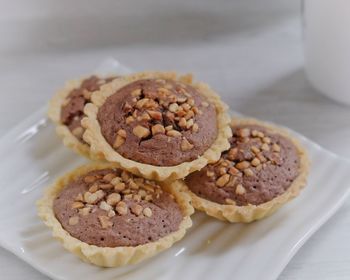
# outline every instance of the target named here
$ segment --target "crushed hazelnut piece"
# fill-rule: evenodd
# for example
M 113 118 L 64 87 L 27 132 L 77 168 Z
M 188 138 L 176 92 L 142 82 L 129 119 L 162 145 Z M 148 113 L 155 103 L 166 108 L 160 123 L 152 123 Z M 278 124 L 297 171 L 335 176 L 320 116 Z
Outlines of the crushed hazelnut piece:
M 128 211 L 128 208 L 125 202 L 121 201 L 117 204 L 116 209 L 117 213 L 120 215 L 126 215 Z
M 68 224 L 72 226 L 77 225 L 79 222 L 79 217 L 78 216 L 74 216 L 74 217 L 69 218 Z
M 217 179 L 216 184 L 219 187 L 223 187 L 229 182 L 230 176 L 229 174 L 224 174 L 226 175 L 223 175 Z
M 166 125 L 165 130 L 168 131 L 173 130 L 173 126 L 171 125 L 167 126 Z
M 247 176 L 253 176 L 254 175 L 253 171 L 249 168 L 248 168 L 244 170 L 244 174 Z
M 100 206 L 99 204 L 99 208 L 108 212 L 108 211 L 112 210 L 112 209 L 111 205 L 110 205 L 104 201 L 101 201 Z
M 77 201 L 84 201 L 84 200 L 83 196 L 80 192 L 75 199 Z
M 254 154 L 260 153 L 260 149 L 255 146 L 252 146 L 251 149 Z
M 90 184 L 88 183 L 92 183 L 96 181 L 96 177 L 91 175 L 89 175 L 84 178 L 84 182 Z
M 118 148 L 125 143 L 125 138 L 119 135 L 117 135 L 117 136 L 114 143 L 113 144 L 113 148 Z
M 113 210 L 109 210 L 107 216 L 110 217 L 110 218 L 115 216 L 115 211 Z
M 113 173 L 110 173 L 106 174 L 103 178 L 104 181 L 106 182 L 110 182 L 117 176 Z
M 239 195 L 244 195 L 242 194 L 246 193 L 246 191 L 244 187 L 240 184 L 239 183 L 236 187 L 235 193 Z
M 204 101 L 203 103 L 202 101 L 201 105 L 204 107 L 208 107 L 209 105 L 209 103 Z
M 150 130 L 147 128 L 140 125 L 138 125 L 134 128 L 133 129 L 133 134 L 139 138 L 145 138 L 150 135 Z
M 187 122 L 186 127 L 188 129 L 192 127 L 194 123 L 194 120 L 193 119 L 189 119 Z
M 259 165 L 260 165 L 261 162 L 260 161 L 256 156 L 251 162 L 251 165 L 255 167 Z
M 177 111 L 179 107 L 177 103 L 173 103 L 169 105 L 169 111 L 174 113 L 177 112 Z
M 75 127 L 77 128 L 73 129 L 72 134 L 77 137 L 81 137 L 83 135 L 84 131 L 85 130 L 81 127 Z
M 79 209 L 79 214 L 83 216 L 87 216 L 90 212 L 91 211 L 91 207 L 87 207 Z
M 119 193 L 110 193 L 112 194 L 108 195 L 107 200 L 106 200 L 109 205 L 114 206 L 121 200 L 121 197 Z
M 110 221 L 108 216 L 98 216 L 99 221 L 103 229 L 105 229 L 113 226 L 113 222 Z
M 122 171 L 121 176 L 122 180 L 125 182 L 127 182 L 130 178 L 130 176 L 128 172 L 126 171 Z
M 98 200 L 102 199 L 105 195 L 105 193 L 101 190 L 96 191 L 98 192 L 93 193 L 87 192 L 84 194 L 84 198 L 85 202 L 89 203 L 90 204 L 95 204 Z
M 70 208 L 75 209 L 79 209 L 84 207 L 84 204 L 81 202 L 77 201 L 73 203 L 72 202 L 72 207 Z
M 198 132 L 199 128 L 198 124 L 196 123 L 194 123 L 192 127 L 192 131 L 195 133 Z
M 149 217 L 153 216 L 152 215 L 152 210 L 148 207 L 147 207 L 143 209 L 143 212 L 144 216 Z
M 165 129 L 163 125 L 159 124 L 155 124 L 157 125 L 152 126 L 151 131 L 152 129 L 152 134 L 154 135 L 159 134 L 163 134 L 165 133 Z
M 265 137 L 262 139 L 264 143 L 270 144 L 271 142 L 271 138 L 267 137 Z
M 209 177 L 214 177 L 215 175 L 215 173 L 211 171 L 207 170 L 206 175 Z
M 235 160 L 238 152 L 238 149 L 236 148 L 231 148 L 228 153 L 228 159 L 231 160 Z
M 269 144 L 264 143 L 261 147 L 262 150 L 265 151 L 269 151 L 270 149 L 268 145 Z
M 183 128 L 185 128 L 187 126 L 187 122 L 185 118 L 181 118 L 179 121 L 179 126 Z
M 95 183 L 89 188 L 89 192 L 92 193 L 94 193 L 99 190 L 99 185 L 96 183 Z
M 275 153 L 276 152 L 280 152 L 281 149 L 279 145 L 275 143 L 272 145 L 272 148 Z
M 219 174 L 222 175 L 226 174 L 227 173 L 227 169 L 225 167 L 221 167 L 220 169 L 219 167 Z
M 239 172 L 239 170 L 238 169 L 234 167 L 230 167 L 228 171 L 229 174 L 234 175 L 238 174 Z
M 119 191 L 118 192 L 125 190 L 126 185 L 124 184 L 126 183 L 120 182 L 114 185 L 114 187 L 115 191 Z
M 259 131 L 257 134 L 258 137 L 260 138 L 264 138 L 265 137 L 264 133 Z
M 142 213 L 143 209 L 143 207 L 141 205 L 135 204 L 133 205 L 132 205 L 130 209 L 131 209 L 131 212 L 138 216 Z
M 105 190 L 109 190 L 114 188 L 114 186 L 113 185 L 109 183 L 110 184 L 101 184 L 99 185 L 100 189 Z
M 251 164 L 247 161 L 243 161 L 238 163 L 237 163 L 235 167 L 240 170 L 243 170 L 249 167 L 250 165 Z
M 127 136 L 127 134 L 125 130 L 123 129 L 119 129 L 117 133 L 118 135 L 124 138 L 128 137 Z
M 132 116 L 130 116 L 126 118 L 126 124 L 129 124 L 135 121 L 134 117 Z
M 150 116 L 152 119 L 156 120 L 160 120 L 162 119 L 162 115 L 161 112 L 149 110 L 147 110 L 147 112 Z
M 141 89 L 136 89 L 132 91 L 131 94 L 131 95 L 135 97 L 139 97 L 141 94 Z
M 194 145 L 189 142 L 186 138 L 183 138 L 182 142 L 181 143 L 181 149 L 182 151 L 186 151 L 190 150 L 194 148 Z
M 166 135 L 172 137 L 180 137 L 182 134 L 178 131 L 174 130 L 171 130 L 167 131 Z

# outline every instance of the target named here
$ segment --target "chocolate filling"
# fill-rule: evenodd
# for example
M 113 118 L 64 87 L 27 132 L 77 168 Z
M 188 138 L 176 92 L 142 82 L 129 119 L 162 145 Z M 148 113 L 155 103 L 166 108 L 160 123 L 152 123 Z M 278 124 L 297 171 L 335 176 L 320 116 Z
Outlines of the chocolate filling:
M 114 149 L 123 156 L 138 162 L 160 166 L 172 166 L 196 159 L 208 149 L 217 137 L 217 129 L 216 110 L 214 104 L 209 104 L 205 98 L 193 87 L 176 81 L 157 79 L 148 79 L 134 82 L 120 89 L 114 94 L 110 96 L 99 110 L 98 118 L 103 136 Z
M 88 244 L 103 247 L 136 246 L 155 241 L 179 229 L 182 218 L 181 210 L 170 194 L 164 191 L 154 182 L 135 177 L 126 172 L 122 172 L 117 169 L 106 169 L 90 172 L 67 185 L 61 192 L 54 201 L 53 207 L 55 215 L 65 230 L 72 236 Z M 110 200 L 112 193 L 118 197 L 116 201 Z M 120 188 L 124 183 L 124 189 Z
M 216 163 L 207 166 L 201 170 L 193 173 L 188 176 L 185 181 L 191 191 L 197 195 L 208 200 L 221 204 L 235 204 L 240 206 L 249 204 L 258 205 L 269 201 L 285 192 L 291 185 L 293 181 L 299 174 L 299 162 L 298 151 L 292 142 L 288 139 L 261 126 L 255 125 L 232 127 L 233 136 L 230 140 L 231 145 L 231 149 L 223 153 L 220 160 Z
M 84 130 L 81 125 L 81 121 L 84 116 L 84 107 L 90 100 L 92 92 L 99 90 L 101 86 L 111 81 L 117 77 L 112 77 L 105 79 L 100 78 L 96 76 L 92 76 L 84 80 L 83 80 L 79 88 L 73 89 L 68 95 L 66 99 L 66 104 L 61 107 L 61 123 L 67 126 L 72 133 L 84 144 L 82 137 Z

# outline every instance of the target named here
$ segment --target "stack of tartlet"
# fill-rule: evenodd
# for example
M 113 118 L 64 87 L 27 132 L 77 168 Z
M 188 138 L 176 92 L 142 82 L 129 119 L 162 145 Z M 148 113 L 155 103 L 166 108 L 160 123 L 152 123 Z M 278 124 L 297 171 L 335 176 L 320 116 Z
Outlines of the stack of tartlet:
M 180 76 L 167 72 L 145 72 L 122 76 L 99 77 L 93 76 L 70 83 L 52 99 L 49 108 L 49 116 L 56 125 L 58 134 L 63 137 L 64 144 L 80 154 L 95 161 L 71 171 L 53 184 L 38 203 L 39 215 L 52 230 L 55 237 L 62 241 L 64 247 L 84 260 L 100 266 L 111 267 L 140 262 L 169 247 L 184 236 L 186 231 L 192 224 L 190 216 L 194 211 L 193 207 L 219 219 L 231 222 L 249 222 L 266 217 L 297 195 L 306 182 L 308 163 L 306 151 L 286 130 L 252 119 L 236 118 L 230 119 L 227 113 L 227 107 L 210 87 L 204 83 L 193 81 L 191 75 Z

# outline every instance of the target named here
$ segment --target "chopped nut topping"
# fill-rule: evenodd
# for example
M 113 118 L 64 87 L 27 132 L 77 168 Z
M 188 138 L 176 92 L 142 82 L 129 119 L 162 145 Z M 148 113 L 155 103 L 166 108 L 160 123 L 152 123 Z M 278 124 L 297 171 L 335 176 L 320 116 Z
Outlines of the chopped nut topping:
M 209 103 L 207 102 L 202 102 L 201 105 L 205 107 L 208 107 L 209 105 Z
M 173 103 L 169 105 L 169 111 L 175 113 L 176 113 L 179 107 L 177 103 Z
M 114 185 L 115 192 L 116 191 L 121 192 L 121 191 L 125 190 L 126 186 L 125 183 L 121 182 L 120 182 Z
M 105 195 L 104 191 L 100 190 L 94 193 L 88 192 L 87 191 L 84 195 L 84 201 L 90 204 L 95 204 L 101 199 L 105 196 Z
M 198 124 L 196 123 L 194 123 L 192 127 L 192 131 L 195 133 L 198 132 L 199 128 Z
M 107 203 L 104 201 L 102 201 L 99 206 L 99 208 L 108 212 L 108 211 L 112 210 L 112 209 L 111 205 Z
M 155 120 L 162 120 L 162 116 L 161 112 L 149 110 L 147 111 L 151 118 Z
M 252 146 L 251 149 L 254 154 L 257 154 L 261 152 L 260 149 L 255 146 Z
M 84 207 L 86 208 L 79 209 L 79 214 L 83 216 L 87 216 L 90 212 L 91 211 L 91 207 Z
M 186 151 L 190 150 L 194 148 L 194 145 L 189 142 L 186 138 L 183 138 L 181 144 L 181 149 L 182 151 Z
M 133 134 L 139 138 L 145 138 L 149 136 L 150 134 L 150 130 L 147 128 L 140 125 L 137 125 L 133 130 Z
M 108 216 L 98 216 L 98 218 L 103 229 L 106 229 L 113 226 L 113 222 L 111 222 Z
M 267 137 L 265 137 L 262 139 L 264 143 L 270 144 L 271 142 L 271 138 Z
M 275 152 L 280 152 L 281 149 L 279 145 L 275 143 L 272 145 L 272 150 Z
M 168 131 L 167 131 L 166 135 L 172 137 L 179 137 L 183 135 L 178 131 L 174 130 L 170 130 Z
M 144 216 L 149 217 L 153 216 L 152 215 L 152 210 L 148 207 L 147 207 L 143 209 L 143 212 Z
M 229 174 L 224 174 L 226 175 L 223 175 L 217 179 L 216 184 L 219 187 L 223 187 L 229 182 L 230 176 Z
M 74 217 L 69 218 L 68 224 L 72 226 L 77 225 L 79 222 L 79 217 L 78 216 L 74 216 Z
M 84 201 L 84 200 L 83 196 L 80 192 L 75 199 L 77 201 Z
M 130 124 L 135 121 L 135 118 L 132 116 L 130 116 L 126 118 L 126 124 Z
M 117 176 L 113 173 L 110 173 L 106 174 L 103 178 L 104 181 L 106 182 L 110 182 Z
M 118 193 L 110 193 L 112 194 L 108 195 L 107 199 L 107 203 L 112 206 L 115 206 L 121 199 L 121 195 Z
M 239 172 L 239 170 L 234 167 L 230 167 L 228 171 L 229 174 L 234 175 L 238 174 Z
M 236 148 L 231 148 L 228 153 L 228 159 L 233 161 L 234 160 L 235 160 L 238 153 L 238 149 Z
M 94 193 L 99 190 L 99 185 L 96 183 L 95 183 L 89 188 L 89 192 Z
M 124 138 L 128 137 L 127 136 L 127 134 L 125 130 L 123 129 L 119 129 L 117 133 L 118 135 Z
M 114 143 L 113 144 L 113 148 L 118 148 L 124 144 L 125 142 L 125 138 L 119 135 L 117 135 L 117 136 Z
M 116 209 L 117 213 L 120 215 L 126 215 L 128 211 L 128 208 L 125 202 L 121 201 L 117 204 Z
M 251 162 L 251 165 L 255 167 L 259 165 L 260 165 L 261 162 L 260 161 L 256 156 Z
M 159 124 L 155 124 L 157 125 L 152 126 L 152 134 L 154 135 L 159 134 L 163 134 L 165 133 L 165 129 L 163 125 Z
M 107 216 L 110 218 L 115 216 L 116 215 L 114 210 L 109 210 Z
M 244 195 L 242 194 L 246 193 L 246 191 L 244 187 L 240 184 L 239 183 L 236 187 L 236 190 L 235 191 L 237 195 Z
M 95 182 L 97 178 L 95 176 L 89 175 L 84 178 L 84 182 L 89 184 Z
M 115 187 L 111 184 L 101 184 L 99 185 L 100 189 L 105 190 L 109 190 L 114 188 Z
M 70 208 L 75 209 L 79 209 L 84 207 L 84 204 L 81 202 L 77 201 L 72 203 L 72 207 Z
M 142 213 L 143 209 L 143 207 L 141 205 L 135 204 L 132 206 L 131 207 L 131 212 L 138 216 Z
M 244 170 L 244 174 L 247 176 L 253 176 L 254 174 L 254 172 L 249 168 L 248 168 Z
M 179 122 L 179 126 L 182 128 L 185 128 L 187 126 L 187 122 L 185 118 L 180 118 Z
M 251 164 L 247 161 L 243 161 L 238 163 L 237 163 L 235 167 L 240 170 L 243 170 L 249 167 L 250 165 Z
M 265 143 L 261 146 L 261 149 L 264 151 L 269 151 L 270 149 L 269 145 Z

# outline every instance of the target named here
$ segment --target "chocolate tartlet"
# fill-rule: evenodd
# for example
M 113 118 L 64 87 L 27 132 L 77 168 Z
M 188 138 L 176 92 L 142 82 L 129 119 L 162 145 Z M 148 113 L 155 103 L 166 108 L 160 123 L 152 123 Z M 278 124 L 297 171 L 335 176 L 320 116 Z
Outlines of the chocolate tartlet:
M 134 176 L 130 173 L 114 167 L 109 164 L 96 163 L 83 166 L 62 177 L 52 186 L 38 203 L 38 214 L 53 231 L 53 235 L 61 241 L 66 249 L 76 254 L 84 260 L 100 266 L 113 267 L 140 262 L 171 246 L 183 237 L 186 231 L 192 224 L 190 217 L 194 210 L 190 203 L 190 197 L 178 186 L 176 191 L 164 184 Z
M 194 207 L 205 212 L 211 216 L 232 222 L 250 222 L 264 217 L 272 213 L 289 200 L 297 195 L 306 182 L 306 176 L 308 172 L 308 159 L 305 151 L 299 143 L 288 133 L 281 129 L 259 121 L 250 119 L 233 119 L 231 124 L 233 136 L 230 140 L 230 149 L 222 153 L 221 158 L 215 163 L 208 165 L 201 170 L 190 174 L 184 181 L 193 200 Z
M 161 180 L 182 178 L 191 172 L 198 170 L 210 162 L 216 161 L 222 151 L 228 148 L 229 144 L 227 139 L 230 135 L 229 119 L 226 113 L 226 107 L 219 98 L 207 85 L 200 83 L 193 83 L 190 76 L 179 77 L 171 73 L 154 73 L 148 72 L 125 76 L 102 87 L 97 93 L 92 96 L 92 103 L 86 106 L 85 111 L 87 118 L 83 119 L 82 123 L 86 130 L 84 138 L 91 146 L 91 151 L 102 154 L 109 161 L 118 163 L 125 169 L 149 179 Z
M 85 117 L 84 110 L 85 105 L 90 102 L 92 93 L 100 89 L 101 86 L 114 80 L 117 77 L 108 77 L 104 78 L 93 75 L 84 79 L 76 81 L 69 81 L 62 90 L 55 95 L 50 102 L 48 114 L 50 118 L 57 126 L 56 130 L 58 135 L 62 137 L 65 145 L 71 148 L 76 152 L 82 155 L 89 157 L 90 155 L 90 146 L 84 141 L 82 136 L 85 131 L 81 124 L 82 117 Z

